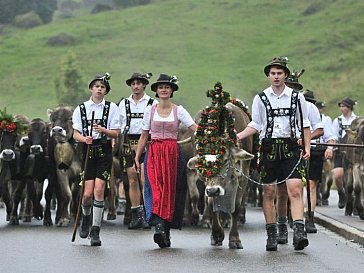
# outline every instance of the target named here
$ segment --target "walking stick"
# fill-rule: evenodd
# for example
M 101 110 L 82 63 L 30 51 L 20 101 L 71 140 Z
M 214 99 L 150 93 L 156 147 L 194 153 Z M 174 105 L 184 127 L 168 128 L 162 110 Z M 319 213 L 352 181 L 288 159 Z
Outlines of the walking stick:
M 82 203 L 82 199 L 84 194 L 85 184 L 85 178 L 86 168 L 88 164 L 90 145 L 91 144 L 87 144 L 86 156 L 85 159 L 82 177 L 81 180 L 81 193 L 77 210 L 73 232 L 72 238 L 72 242 L 74 242 L 78 226 L 78 223 L 80 219 L 81 209 Z M 92 132 L 94 120 L 94 117 L 95 111 L 92 111 L 91 126 L 89 134 L 89 136 L 92 136 Z
M 304 172 L 305 178 L 307 182 L 306 188 L 307 200 L 308 218 L 311 220 L 313 220 L 310 196 L 311 196 L 310 192 L 310 188 L 309 169 L 309 161 L 307 160 L 303 160 L 304 166 Z M 303 154 L 306 154 L 305 144 L 305 140 L 303 128 L 303 122 L 302 109 L 301 102 L 300 99 L 298 102 L 298 106 L 300 115 L 301 135 L 302 142 L 303 146 Z

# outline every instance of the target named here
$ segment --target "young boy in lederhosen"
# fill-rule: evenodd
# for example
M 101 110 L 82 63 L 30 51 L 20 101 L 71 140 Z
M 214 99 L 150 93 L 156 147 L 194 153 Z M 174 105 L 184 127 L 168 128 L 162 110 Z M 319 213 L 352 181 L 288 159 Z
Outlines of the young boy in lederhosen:
M 96 76 L 89 84 L 89 89 L 91 93 L 91 98 L 87 101 L 77 106 L 72 117 L 74 131 L 73 136 L 76 141 L 87 145 L 88 153 L 87 164 L 84 170 L 84 193 L 82 197 L 82 216 L 79 231 L 80 238 L 87 238 L 90 234 L 91 242 L 91 246 L 101 246 L 101 241 L 99 236 L 104 204 L 104 196 L 105 186 L 109 179 L 112 165 L 112 146 L 111 139 L 117 138 L 120 131 L 120 117 L 118 108 L 114 102 L 105 101 L 104 96 L 110 92 L 109 75 L 108 73 L 102 76 Z M 92 112 L 94 112 L 94 120 L 91 125 L 92 116 Z M 90 232 L 91 213 L 92 215 L 92 226 Z M 92 135 L 89 134 L 91 130 L 92 125 Z

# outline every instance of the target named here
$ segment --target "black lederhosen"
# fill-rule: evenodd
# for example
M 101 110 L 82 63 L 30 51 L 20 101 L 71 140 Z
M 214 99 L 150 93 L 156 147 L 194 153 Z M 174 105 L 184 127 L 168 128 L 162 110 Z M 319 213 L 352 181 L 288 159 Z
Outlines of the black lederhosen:
M 111 140 L 104 141 L 100 140 L 93 140 L 92 144 L 88 146 L 89 148 L 89 155 L 85 173 L 85 180 L 93 180 L 97 178 L 107 181 L 110 179 L 110 174 L 112 166 L 113 159 Z M 85 149 L 87 149 L 87 145 L 85 145 Z
M 343 160 L 342 152 L 340 148 L 336 150 L 335 149 L 333 161 L 334 161 L 334 168 L 339 168 L 339 167 L 343 168 L 344 167 Z
M 311 147 L 310 153 L 309 168 L 309 179 L 314 181 L 319 182 L 322 180 L 322 174 L 324 158 L 324 155 L 326 148 L 320 147 Z
M 123 171 L 126 172 L 126 169 L 133 166 L 134 164 L 134 159 L 135 153 L 136 151 L 131 147 L 136 147 L 140 137 L 140 134 L 127 134 L 125 138 L 125 142 L 123 145 L 122 153 L 121 158 L 121 166 Z M 145 152 L 143 152 L 140 157 L 139 163 L 142 164 L 144 161 Z
M 263 139 L 262 142 L 261 149 L 259 166 L 260 176 L 260 181 L 263 183 L 269 183 L 273 182 L 277 180 L 279 182 L 286 179 L 290 175 L 289 179 L 292 178 L 297 178 L 301 179 L 301 175 L 295 167 L 299 160 L 301 151 L 296 139 L 284 138 L 272 138 L 268 139 Z M 291 176 L 290 173 L 294 170 Z

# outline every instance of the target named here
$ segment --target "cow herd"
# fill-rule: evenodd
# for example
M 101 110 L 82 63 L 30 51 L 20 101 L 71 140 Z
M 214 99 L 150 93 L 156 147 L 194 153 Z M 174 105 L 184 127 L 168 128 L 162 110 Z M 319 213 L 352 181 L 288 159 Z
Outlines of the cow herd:
M 23 116 L 16 116 L 15 120 L 22 122 L 28 128 L 26 132 L 19 132 L 0 129 L 0 196 L 6 207 L 6 220 L 11 225 L 19 225 L 19 219 L 25 222 L 30 222 L 33 217 L 39 220 L 43 219 L 43 225 L 48 226 L 53 225 L 51 210 L 53 201 L 56 200 L 56 210 L 54 222 L 56 226 L 68 226 L 75 217 L 79 200 L 79 193 L 82 169 L 83 150 L 73 139 L 72 116 L 73 108 L 69 106 L 60 106 L 48 111 L 49 120 L 45 121 L 39 118 L 29 120 Z M 195 135 L 185 128 L 180 127 L 179 140 L 187 163 L 188 191 L 185 209 L 185 223 L 189 225 L 197 225 L 202 222 L 205 227 L 211 228 L 211 245 L 222 245 L 224 238 L 224 227 L 229 226 L 229 248 L 236 249 L 243 249 L 238 230 L 238 224 L 245 221 L 245 206 L 248 181 L 246 177 L 250 169 L 250 161 L 253 157 L 253 139 L 249 139 L 227 149 L 222 160 L 222 166 L 219 174 L 211 177 L 202 176 L 196 169 L 198 158 L 195 142 Z M 345 214 L 350 215 L 357 210 L 360 219 L 364 220 L 363 194 L 364 170 L 364 156 L 361 149 L 343 148 L 347 164 L 346 173 L 346 184 L 348 195 Z M 114 147 L 115 153 L 113 169 L 107 193 L 107 221 L 116 219 L 117 185 L 120 181 L 121 175 L 119 152 L 122 142 L 119 138 Z M 348 131 L 346 143 L 364 145 L 364 118 L 357 118 Z M 225 106 L 234 115 L 235 131 L 241 131 L 246 127 L 249 121 L 249 117 L 246 112 L 234 104 L 229 103 Z M 201 113 L 197 113 L 196 118 L 196 124 L 200 121 Z M 40 204 L 43 197 L 45 198 L 45 208 Z M 227 214 L 229 219 L 226 223 L 222 216 Z M 47 180 L 47 186 L 43 194 L 43 185 Z M 223 140 L 227 135 L 220 135 Z

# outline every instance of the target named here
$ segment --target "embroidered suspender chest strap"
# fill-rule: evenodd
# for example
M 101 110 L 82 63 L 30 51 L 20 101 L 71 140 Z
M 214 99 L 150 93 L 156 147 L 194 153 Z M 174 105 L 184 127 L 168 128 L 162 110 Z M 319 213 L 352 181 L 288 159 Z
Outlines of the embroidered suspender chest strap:
M 89 132 L 88 127 L 91 126 L 91 120 L 89 120 L 87 119 L 86 110 L 84 103 L 83 103 L 79 105 L 81 117 L 82 125 L 82 133 L 84 136 L 88 136 L 89 134 Z M 95 119 L 94 122 L 106 128 L 107 128 L 109 114 L 110 108 L 110 103 L 109 101 L 105 101 L 105 105 L 103 110 L 102 119 Z M 106 135 L 104 134 L 103 133 L 101 139 L 105 139 L 106 141 Z
M 265 136 L 265 138 L 272 138 L 272 136 L 274 125 L 274 118 L 280 116 L 288 116 L 289 118 L 290 127 L 291 133 L 291 139 L 295 138 L 295 118 L 297 110 L 298 96 L 298 91 L 294 90 L 293 90 L 291 98 L 291 107 L 287 108 L 273 109 L 267 97 L 264 92 L 262 92 L 258 94 L 261 100 L 264 105 L 266 110 L 267 122 L 267 126 Z
M 342 118 L 340 117 L 338 117 L 339 133 L 338 139 L 339 141 L 337 142 L 341 143 L 342 139 L 342 135 L 343 131 L 350 128 L 350 125 L 343 125 L 342 122 Z
M 125 99 L 125 103 L 126 117 L 127 118 L 126 123 L 125 130 L 124 128 L 123 134 L 127 134 L 130 128 L 131 119 L 133 118 L 137 119 L 140 118 L 142 119 L 144 115 L 144 111 L 143 113 L 131 113 L 130 102 L 128 99 Z M 151 98 L 148 101 L 147 106 L 152 105 L 154 100 L 155 99 Z

